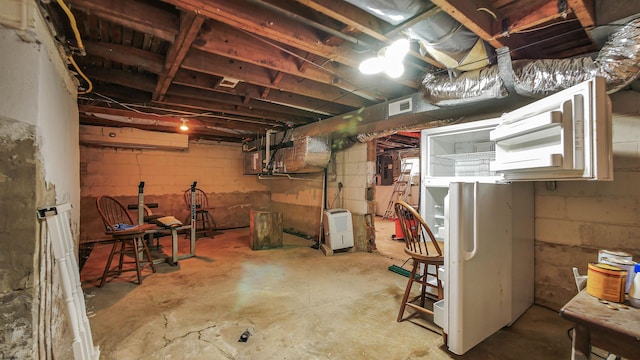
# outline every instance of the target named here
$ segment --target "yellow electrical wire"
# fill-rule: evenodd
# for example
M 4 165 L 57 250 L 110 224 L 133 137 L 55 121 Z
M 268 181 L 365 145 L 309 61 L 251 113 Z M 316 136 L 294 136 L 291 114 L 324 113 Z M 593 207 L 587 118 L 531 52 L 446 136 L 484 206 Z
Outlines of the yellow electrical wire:
M 63 0 L 57 0 L 58 4 L 66 14 L 68 18 L 76 39 L 77 45 L 81 55 L 83 56 L 87 54 L 86 53 L 77 25 L 76 21 L 74 16 L 68 7 L 64 4 Z M 73 66 L 79 75 L 86 81 L 88 85 L 88 89 L 83 91 L 78 91 L 78 95 L 90 93 L 92 91 L 93 87 L 92 83 L 86 75 L 82 72 L 77 64 L 71 54 L 68 58 L 69 61 Z
M 57 2 L 66 14 L 69 19 L 70 23 L 76 39 L 78 47 L 82 55 L 84 56 L 86 52 L 80 35 L 78 30 L 76 21 L 74 16 L 68 7 L 64 4 L 63 0 L 57 0 Z
M 93 90 L 93 86 L 91 81 L 86 76 L 79 68 L 77 64 L 73 58 L 73 56 L 69 56 L 68 59 L 70 62 L 74 67 L 78 73 L 88 84 L 88 89 L 83 91 L 78 91 L 78 94 L 81 95 L 89 93 Z

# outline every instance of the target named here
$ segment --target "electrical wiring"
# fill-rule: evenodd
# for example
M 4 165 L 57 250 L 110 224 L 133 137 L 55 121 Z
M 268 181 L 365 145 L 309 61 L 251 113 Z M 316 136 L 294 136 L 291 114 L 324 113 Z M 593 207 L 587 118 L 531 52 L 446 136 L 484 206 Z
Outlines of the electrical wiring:
M 479 7 L 475 10 L 478 11 L 483 11 L 488 13 L 492 16 L 494 20 L 497 20 L 497 17 L 495 13 L 489 9 L 484 7 Z
M 74 56 L 69 56 L 68 59 L 69 61 L 73 66 L 76 70 L 77 73 L 87 82 L 88 86 L 87 90 L 79 91 L 78 92 L 79 95 L 83 95 L 92 92 L 93 88 L 93 84 L 92 83 L 88 78 L 79 68 L 73 57 Z
M 60 6 L 67 16 L 69 20 L 72 30 L 74 34 L 80 55 L 84 56 L 86 55 L 86 51 L 78 29 L 76 21 L 74 16 L 70 10 L 66 5 L 63 0 L 57 0 L 57 4 Z M 85 94 L 90 93 L 93 89 L 93 84 L 89 79 L 81 70 L 75 61 L 72 54 L 68 58 L 69 62 L 72 64 L 76 71 L 88 85 L 87 90 L 83 90 L 78 92 L 78 94 Z
M 578 21 L 577 17 L 576 19 L 571 19 L 565 20 L 558 22 L 553 23 L 542 26 L 537 27 L 528 29 L 524 29 L 515 31 L 512 33 L 527 33 L 541 30 L 558 25 L 566 23 Z
M 103 102 L 109 104 L 116 104 L 126 109 L 143 115 L 147 115 L 159 117 L 165 117 L 170 116 L 187 118 L 196 117 L 204 117 L 217 119 L 228 120 L 252 123 L 263 125 L 274 126 L 273 124 L 266 124 L 262 121 L 237 118 L 229 116 L 225 116 L 210 112 L 198 113 L 177 110 L 173 109 L 169 112 L 162 114 L 138 110 L 137 108 L 141 108 L 162 111 L 166 111 L 169 109 L 150 106 L 146 104 L 140 104 L 124 103 L 101 94 L 94 92 L 92 93 L 104 99 L 98 99 L 91 97 L 78 97 L 78 100 L 97 102 Z
M 57 4 L 60 6 L 67 16 L 69 20 L 72 29 L 74 33 L 79 50 L 82 56 L 86 55 L 85 48 L 78 30 L 76 21 L 74 16 L 70 10 L 66 5 L 63 0 L 57 0 Z

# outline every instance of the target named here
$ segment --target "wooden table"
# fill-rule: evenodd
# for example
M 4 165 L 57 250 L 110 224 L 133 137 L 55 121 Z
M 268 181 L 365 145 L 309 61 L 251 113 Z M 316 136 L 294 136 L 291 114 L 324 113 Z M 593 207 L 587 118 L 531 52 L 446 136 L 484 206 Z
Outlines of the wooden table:
M 575 323 L 572 347 L 572 359 L 576 360 L 589 359 L 592 345 L 620 356 L 630 359 L 640 359 L 640 309 L 630 307 L 628 300 L 623 304 L 619 304 L 610 302 L 604 303 L 597 298 L 590 295 L 584 289 L 559 310 L 562 317 Z

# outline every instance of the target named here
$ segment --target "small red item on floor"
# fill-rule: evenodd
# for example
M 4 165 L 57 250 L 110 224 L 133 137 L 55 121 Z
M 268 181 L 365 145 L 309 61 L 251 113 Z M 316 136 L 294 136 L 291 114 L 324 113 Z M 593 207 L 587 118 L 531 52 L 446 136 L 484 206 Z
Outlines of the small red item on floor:
M 395 218 L 394 220 L 395 226 L 395 236 L 392 238 L 395 240 L 404 240 L 404 234 L 403 234 L 399 218 Z
M 395 228 L 395 235 L 392 236 L 392 239 L 396 240 L 400 240 L 403 241 L 404 239 L 404 235 L 402 231 L 402 229 L 399 218 L 394 218 Z M 415 232 L 417 228 L 417 226 L 415 220 L 411 221 L 409 221 L 411 229 L 410 230 Z

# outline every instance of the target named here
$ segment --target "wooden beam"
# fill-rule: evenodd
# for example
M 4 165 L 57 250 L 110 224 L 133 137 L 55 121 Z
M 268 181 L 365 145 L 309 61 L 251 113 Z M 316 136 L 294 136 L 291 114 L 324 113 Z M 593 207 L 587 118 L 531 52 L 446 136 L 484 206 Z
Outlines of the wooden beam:
M 383 34 L 391 29 L 385 22 L 373 16 L 361 9 L 344 1 L 324 0 L 295 0 L 298 2 L 338 21 L 358 31 L 384 43 L 390 40 Z
M 385 44 L 390 44 L 394 37 L 410 26 L 411 24 L 406 25 L 404 24 L 394 29 L 378 18 L 355 6 L 343 1 L 338 2 L 330 0 L 295 0 L 305 5 L 346 25 L 348 29 L 353 29 L 369 36 Z M 440 63 L 429 57 L 425 57 L 414 51 L 408 55 L 437 67 L 444 67 Z M 371 49 L 369 56 L 374 55 L 378 49 Z M 432 11 L 426 11 L 427 15 L 431 16 Z M 420 70 L 424 71 L 424 67 L 420 67 Z
M 203 28 L 201 33 L 194 43 L 194 48 L 213 54 L 249 63 L 277 71 L 337 87 L 355 94 L 371 101 L 378 100 L 380 95 L 372 91 L 362 90 L 367 88 L 366 84 L 361 80 L 356 79 L 352 73 L 348 73 L 344 70 L 336 71 L 311 64 L 303 72 L 292 59 L 291 55 L 284 52 L 282 47 L 279 49 L 268 43 L 263 42 L 259 37 L 239 31 L 225 24 L 208 22 Z M 417 89 L 417 84 L 412 82 L 413 87 Z
M 150 34 L 166 41 L 173 42 L 179 31 L 179 21 L 178 16 L 169 12 L 163 10 L 156 6 L 139 1 L 133 0 L 70 0 L 72 9 L 95 15 L 109 21 L 140 32 Z
M 498 11 L 492 7 L 488 0 L 478 0 L 474 1 L 464 0 L 432 0 L 432 2 L 459 22 L 477 35 L 482 39 L 496 48 L 500 48 L 504 46 L 502 42 L 496 39 L 494 29 L 496 26 L 495 21 L 502 18 Z M 486 11 L 479 9 L 488 9 Z M 495 19 L 492 14 L 496 15 Z
M 163 68 L 164 60 L 163 56 L 152 52 L 118 44 L 114 44 L 98 42 L 86 41 L 85 43 L 85 47 L 88 54 L 97 56 L 131 66 L 139 67 L 155 74 L 160 74 Z
M 243 82 L 239 83 L 234 89 L 218 88 L 208 85 L 213 83 L 217 77 L 182 69 L 176 75 L 174 79 L 174 84 L 183 85 L 200 89 L 217 91 L 236 95 L 245 96 L 256 99 L 259 98 L 272 102 L 282 104 L 290 104 L 291 106 L 310 110 L 325 115 L 336 115 L 348 112 L 355 109 L 354 107 L 342 105 L 335 102 L 325 101 L 297 94 L 289 93 L 281 90 L 273 91 L 267 91 L 267 96 L 262 97 L 266 89 L 271 90 L 271 88 L 265 88 Z M 321 108 L 321 111 L 316 110 Z
M 170 47 L 166 56 L 163 71 L 159 79 L 155 90 L 154 91 L 152 99 L 158 101 L 162 100 L 187 52 L 190 48 L 192 43 L 199 31 L 205 19 L 192 13 L 184 13 L 181 17 L 180 33 L 178 35 L 175 42 Z
M 83 116 L 89 118 L 93 116 L 99 117 L 97 114 L 107 115 L 121 117 L 125 119 L 133 119 L 131 120 L 140 119 L 152 121 L 157 121 L 172 122 L 176 128 L 181 124 L 181 117 L 179 112 L 176 112 L 171 109 L 167 109 L 165 113 L 159 112 L 155 113 L 147 112 L 138 112 L 126 109 L 109 108 L 89 105 L 79 105 L 79 112 L 81 117 Z M 204 117 L 197 117 L 189 116 L 189 126 L 194 129 L 193 125 L 201 127 L 208 126 L 222 128 L 231 126 L 227 121 L 222 121 L 215 118 L 211 119 Z M 239 134 L 242 131 L 252 130 L 256 127 L 252 125 L 233 124 L 239 131 L 235 132 Z M 197 132 L 202 133 L 201 129 Z M 124 123 L 121 120 L 120 124 Z
M 90 67 L 85 70 L 85 74 L 90 78 L 95 80 L 107 82 L 147 92 L 151 93 L 154 90 L 157 77 L 148 74 L 125 71 L 125 70 L 106 69 L 104 68 Z
M 246 1 L 198 0 L 163 0 L 176 6 L 227 24 L 253 34 L 259 34 L 265 38 L 295 47 L 342 63 L 351 66 L 357 67 L 359 62 L 357 53 L 343 49 L 339 51 L 334 47 L 324 45 L 315 30 L 308 27 L 300 26 L 300 23 L 280 14 L 258 6 L 251 6 L 257 2 L 251 1 L 249 6 Z
M 558 6 L 558 0 L 540 0 L 527 2 L 523 7 L 523 3 L 513 3 L 502 8 L 502 15 L 494 25 L 493 32 L 496 37 L 502 37 L 546 23 L 559 18 L 563 18 L 566 14 L 559 11 Z M 503 26 L 508 23 L 508 26 Z
M 267 39 L 272 42 L 284 44 L 354 68 L 358 67 L 361 61 L 365 59 L 366 55 L 357 53 L 351 46 L 343 46 L 337 47 L 324 44 L 319 32 L 310 26 L 301 26 L 301 23 L 275 11 L 260 6 L 260 1 L 256 0 L 235 1 L 213 0 L 163 0 L 180 8 L 186 9 L 239 29 L 250 34 L 259 34 L 261 38 Z M 349 79 L 349 83 L 357 79 L 353 77 L 338 76 L 339 83 L 333 86 L 341 86 L 344 90 L 347 82 L 340 79 Z M 418 88 L 416 81 L 407 81 L 403 79 L 396 79 L 391 81 Z M 368 94 L 360 92 L 363 87 L 355 86 L 348 90 L 361 96 L 367 96 Z
M 177 86 L 171 88 L 170 94 L 186 98 L 198 99 L 215 103 L 232 105 L 240 107 L 245 106 L 254 109 L 267 111 L 276 114 L 286 115 L 310 118 L 315 118 L 319 114 L 297 108 L 289 107 L 283 105 L 262 101 L 251 101 L 251 97 L 212 91 L 208 91 L 182 86 Z M 245 99 L 249 99 L 250 103 L 245 103 Z
M 189 139 L 199 138 L 217 141 L 236 142 L 240 142 L 249 137 L 253 137 L 253 134 L 246 133 L 256 131 L 263 127 L 254 127 L 250 130 L 246 130 L 243 132 L 235 131 L 230 128 L 226 129 L 210 125 L 205 122 L 189 119 L 190 130 L 188 132 Z M 81 113 L 79 117 L 81 125 L 116 127 L 134 127 L 141 130 L 165 132 L 172 133 L 178 133 L 177 128 L 182 122 L 178 121 L 174 124 L 168 125 L 162 124 L 129 124 L 114 120 L 105 119 L 98 116 L 92 116 Z
M 261 67 L 239 61 L 235 61 L 201 51 L 193 50 L 188 53 L 183 62 L 182 68 L 217 76 L 229 76 L 235 78 L 240 78 L 244 81 L 259 86 L 273 88 L 272 79 L 268 71 Z M 303 94 L 309 97 L 320 99 L 327 101 L 334 101 L 341 104 L 356 107 L 356 108 L 371 105 L 372 103 L 333 86 L 308 80 L 302 81 L 284 75 L 277 89 L 297 94 Z
M 171 105 L 176 105 L 192 109 L 207 110 L 229 114 L 237 115 L 246 117 L 263 124 L 273 124 L 289 122 L 300 124 L 308 123 L 315 120 L 315 118 L 306 118 L 285 114 L 279 112 L 267 111 L 246 106 L 242 106 L 219 103 L 200 99 L 196 99 L 189 97 L 175 96 L 170 92 L 166 96 L 163 103 Z
M 589 30 L 595 27 L 596 23 L 595 11 L 594 0 L 568 0 L 569 5 L 575 14 L 584 29 Z M 587 30 L 587 35 L 589 33 Z

